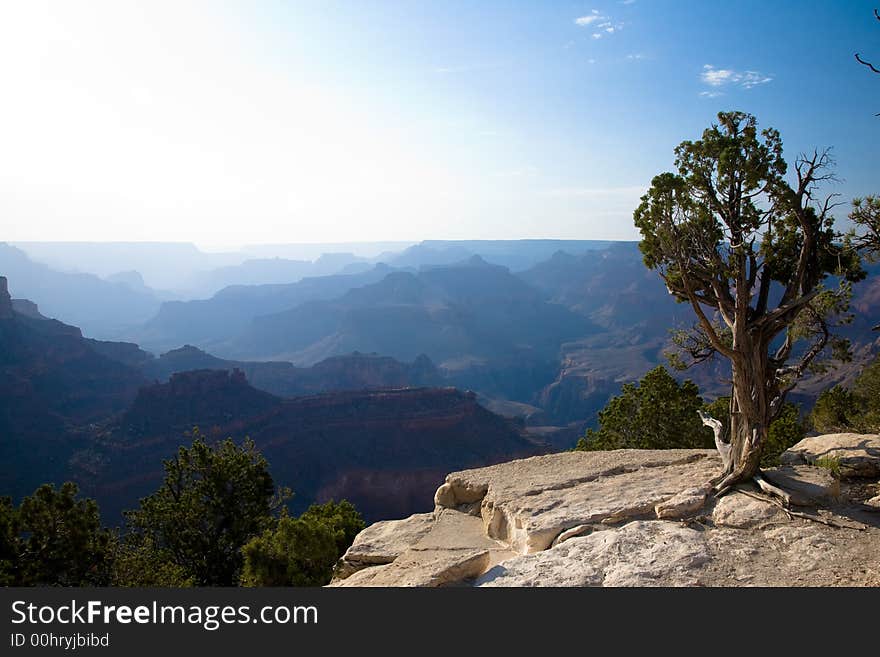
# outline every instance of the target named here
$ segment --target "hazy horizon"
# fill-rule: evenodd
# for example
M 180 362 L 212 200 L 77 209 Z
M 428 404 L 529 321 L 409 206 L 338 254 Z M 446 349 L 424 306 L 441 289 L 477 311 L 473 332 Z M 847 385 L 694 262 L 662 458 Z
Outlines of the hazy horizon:
M 9 241 L 128 241 L 193 242 L 211 251 L 246 244 L 532 238 L 634 240 L 632 212 L 653 176 L 672 167 L 674 146 L 699 136 L 721 109 L 755 113 L 761 126 L 780 129 L 790 163 L 798 152 L 832 146 L 842 201 L 877 192 L 873 160 L 880 144 L 880 84 L 852 53 L 880 59 L 873 0 L 818 4 L 742 2 L 730 5 L 637 0 L 526 4 L 513 2 L 449 3 L 279 2 L 244 3 L 104 1 L 84 4 L 37 0 L 0 6 L 0 80 L 8 94 L 0 110 L 0 213 L 4 218 L 1 239 Z
M 491 238 L 479 239 L 429 239 L 388 241 L 384 240 L 366 240 L 335 242 L 315 241 L 304 241 L 253 243 L 249 242 L 217 244 L 209 242 L 185 240 L 36 240 L 4 240 L 3 242 L 27 251 L 27 247 L 41 246 L 96 245 L 106 246 L 123 245 L 141 246 L 154 245 L 192 246 L 204 253 L 220 254 L 234 252 L 258 257 L 279 258 L 283 256 L 260 255 L 260 250 L 270 252 L 288 247 L 301 247 L 305 250 L 314 252 L 316 257 L 327 254 L 348 252 L 366 257 L 380 254 L 385 251 L 401 250 L 417 244 L 436 242 L 464 243 L 471 242 L 580 242 L 584 241 L 607 242 L 637 242 L 640 238 L 625 239 L 559 238 L 551 237 L 529 238 L 510 237 L 498 239 Z

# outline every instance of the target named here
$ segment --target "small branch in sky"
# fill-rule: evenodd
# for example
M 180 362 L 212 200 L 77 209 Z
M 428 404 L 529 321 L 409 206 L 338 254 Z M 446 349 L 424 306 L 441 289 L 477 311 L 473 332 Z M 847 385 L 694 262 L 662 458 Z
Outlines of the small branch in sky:
M 880 69 L 876 68 L 873 64 L 865 60 L 860 57 L 859 53 L 855 53 L 855 59 L 861 64 L 867 67 L 872 71 L 876 73 L 880 74 Z

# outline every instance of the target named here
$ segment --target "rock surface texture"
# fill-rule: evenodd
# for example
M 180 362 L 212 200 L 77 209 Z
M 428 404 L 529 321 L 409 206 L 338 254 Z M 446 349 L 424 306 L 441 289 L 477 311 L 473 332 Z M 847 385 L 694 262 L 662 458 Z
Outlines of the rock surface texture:
M 784 453 L 781 458 L 783 464 L 791 465 L 806 464 L 813 464 L 821 460 L 839 463 L 841 478 L 880 478 L 880 434 L 837 433 L 805 438 Z
M 829 470 L 794 462 L 766 474 L 795 492 L 792 512 L 753 496 L 757 491 L 733 492 L 719 499 L 712 498 L 708 481 L 720 471 L 720 460 L 713 450 L 618 450 L 606 452 L 570 452 L 522 459 L 488 467 L 449 474 L 435 495 L 435 512 L 378 523 L 363 530 L 339 564 L 333 586 L 597 586 L 880 585 L 880 515 L 860 495 L 877 490 L 871 483 L 851 489 L 829 475 Z M 839 438 L 829 438 L 829 444 L 841 444 Z

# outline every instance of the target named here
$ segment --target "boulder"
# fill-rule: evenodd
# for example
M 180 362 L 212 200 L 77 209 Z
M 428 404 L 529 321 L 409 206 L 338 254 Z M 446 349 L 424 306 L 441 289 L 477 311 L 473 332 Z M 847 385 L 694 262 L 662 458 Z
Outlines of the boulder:
M 733 492 L 720 499 L 716 505 L 712 515 L 713 523 L 717 526 L 745 529 L 763 525 L 784 518 L 784 512 L 774 504 L 753 498 L 737 492 Z
M 782 488 L 791 495 L 790 499 L 792 504 L 802 506 L 814 506 L 836 502 L 840 496 L 840 483 L 827 468 L 804 465 L 783 465 L 781 467 L 765 470 L 764 475 L 770 482 Z
M 535 555 L 522 556 L 500 563 L 478 578 L 474 585 L 486 587 L 583 586 L 685 586 L 698 584 L 697 573 L 700 567 L 711 560 L 709 550 L 702 533 L 673 522 L 651 521 L 633 521 L 621 527 L 597 531 L 587 536 L 572 538 L 557 546 Z
M 695 461 L 662 467 L 646 467 L 605 476 L 564 488 L 551 488 L 505 499 L 487 497 L 481 508 L 481 513 L 488 535 L 504 542 L 517 552 L 527 554 L 544 550 L 566 531 L 584 525 L 605 526 L 654 515 L 657 506 L 668 501 L 695 482 L 707 481 L 718 469 L 719 463 L 711 459 L 700 459 Z
M 336 577 L 344 578 L 365 567 L 391 563 L 403 553 L 421 540 L 433 528 L 434 518 L 432 513 L 412 515 L 407 519 L 377 522 L 359 533 L 337 566 Z
M 455 490 L 452 485 L 453 484 L 447 482 L 440 486 L 435 493 L 434 499 L 435 507 L 454 508 L 457 504 L 455 494 Z
M 838 463 L 841 477 L 846 478 L 864 477 L 869 478 L 880 478 L 880 434 L 835 433 L 805 438 L 789 449 L 781 455 L 781 462 L 785 465 L 813 464 L 820 459 L 830 459 Z
M 473 579 L 495 564 L 514 555 L 503 545 L 485 536 L 481 519 L 469 514 L 446 508 L 435 514 L 420 514 L 405 520 L 382 523 L 381 531 L 372 532 L 362 540 L 362 535 L 370 531 L 375 525 L 361 532 L 343 559 L 343 564 L 351 564 L 356 568 L 348 570 L 348 576 L 343 579 L 338 575 L 332 586 L 445 586 L 458 584 Z M 364 559 L 373 559 L 372 565 Z
M 487 570 L 490 563 L 489 550 L 466 549 L 452 551 L 446 550 L 408 551 L 390 564 L 364 569 L 356 572 L 348 578 L 330 583 L 334 587 L 436 587 L 454 585 L 471 580 Z
M 668 500 L 659 503 L 653 508 L 658 519 L 679 519 L 691 515 L 702 508 L 706 501 L 708 495 L 711 490 L 711 485 L 707 484 L 702 486 L 689 488 L 678 493 Z
M 607 525 L 656 514 L 655 507 L 669 500 L 682 491 L 699 487 L 720 470 L 720 461 L 715 450 L 616 450 L 607 452 L 570 452 L 530 458 L 448 475 L 444 486 L 449 485 L 459 506 L 474 502 L 481 493 L 479 514 L 483 521 L 486 535 L 504 543 L 517 552 L 523 554 L 538 552 L 551 546 L 564 532 L 583 525 Z M 442 487 L 436 498 L 446 498 L 452 494 Z

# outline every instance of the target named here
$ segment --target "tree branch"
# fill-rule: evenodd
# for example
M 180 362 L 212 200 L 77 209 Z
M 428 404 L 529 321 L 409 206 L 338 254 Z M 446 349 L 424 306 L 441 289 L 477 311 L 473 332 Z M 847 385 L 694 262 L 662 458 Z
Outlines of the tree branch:
M 680 270 L 682 278 L 682 282 L 685 288 L 686 295 L 708 339 L 716 350 L 732 360 L 734 359 L 735 351 L 727 346 L 723 343 L 706 316 L 698 300 L 695 292 L 691 287 L 685 270 L 680 265 Z
M 787 314 L 797 314 L 803 306 L 809 303 L 813 298 L 819 294 L 821 290 L 814 289 L 805 295 L 785 305 L 781 305 L 755 322 L 755 327 L 763 329 L 769 325 L 779 322 L 787 323 Z

